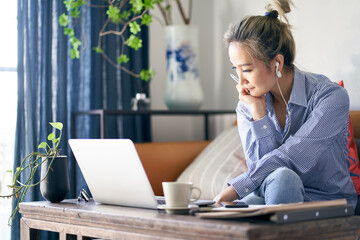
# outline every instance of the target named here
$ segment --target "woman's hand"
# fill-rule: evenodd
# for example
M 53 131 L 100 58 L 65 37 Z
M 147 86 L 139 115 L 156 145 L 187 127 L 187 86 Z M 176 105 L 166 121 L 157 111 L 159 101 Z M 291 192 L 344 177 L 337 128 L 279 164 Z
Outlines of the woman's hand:
M 238 197 L 238 195 L 235 190 L 232 186 L 229 186 L 220 193 L 214 198 L 215 204 L 220 205 L 222 201 L 223 202 L 228 201 L 233 201 L 237 199 Z
M 262 118 L 266 115 L 266 107 L 265 96 L 256 97 L 251 95 L 249 91 L 239 84 L 236 87 L 239 93 L 239 100 L 249 105 L 250 106 L 253 118 L 254 121 L 258 120 Z

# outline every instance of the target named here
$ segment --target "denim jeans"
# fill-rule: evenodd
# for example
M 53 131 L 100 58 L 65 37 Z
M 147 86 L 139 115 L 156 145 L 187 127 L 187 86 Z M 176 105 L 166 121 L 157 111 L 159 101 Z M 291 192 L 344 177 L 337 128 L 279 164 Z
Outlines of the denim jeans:
M 258 188 L 252 193 L 240 200 L 241 201 L 251 205 L 277 204 L 288 203 L 304 202 L 304 189 L 303 184 L 299 176 L 293 171 L 284 167 L 282 167 L 275 170 L 265 178 L 260 187 Z

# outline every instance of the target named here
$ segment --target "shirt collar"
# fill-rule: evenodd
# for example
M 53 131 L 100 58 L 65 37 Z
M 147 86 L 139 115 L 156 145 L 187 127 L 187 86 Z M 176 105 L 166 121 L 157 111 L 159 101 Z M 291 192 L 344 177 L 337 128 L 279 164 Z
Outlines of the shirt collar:
M 299 69 L 295 67 L 294 78 L 294 80 L 289 102 L 305 107 L 307 107 L 307 101 L 305 85 L 305 76 Z

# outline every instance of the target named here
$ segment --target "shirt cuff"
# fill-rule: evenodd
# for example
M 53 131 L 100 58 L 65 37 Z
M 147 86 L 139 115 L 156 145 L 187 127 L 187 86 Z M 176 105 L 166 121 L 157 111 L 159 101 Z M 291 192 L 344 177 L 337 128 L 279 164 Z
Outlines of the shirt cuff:
M 230 185 L 234 188 L 237 193 L 239 197 L 240 200 L 255 190 L 257 187 L 253 182 L 248 176 L 248 172 L 246 172 L 233 179 L 228 182 L 228 185 Z
M 255 139 L 260 139 L 268 136 L 272 134 L 273 131 L 271 129 L 271 122 L 268 115 L 265 115 L 263 118 L 256 121 L 254 121 L 250 122 L 250 127 L 253 135 Z

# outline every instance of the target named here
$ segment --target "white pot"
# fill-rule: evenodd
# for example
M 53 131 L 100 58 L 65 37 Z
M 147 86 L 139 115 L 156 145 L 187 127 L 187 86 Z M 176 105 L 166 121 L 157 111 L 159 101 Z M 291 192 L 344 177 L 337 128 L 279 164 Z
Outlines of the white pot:
M 201 105 L 203 101 L 203 92 L 200 84 L 198 60 L 198 30 L 197 26 L 179 25 L 174 25 L 165 27 L 166 48 L 167 66 L 167 82 L 165 96 L 165 102 L 169 109 L 176 110 L 185 110 L 198 109 Z

